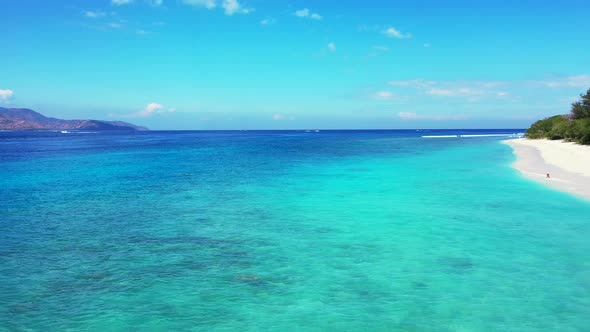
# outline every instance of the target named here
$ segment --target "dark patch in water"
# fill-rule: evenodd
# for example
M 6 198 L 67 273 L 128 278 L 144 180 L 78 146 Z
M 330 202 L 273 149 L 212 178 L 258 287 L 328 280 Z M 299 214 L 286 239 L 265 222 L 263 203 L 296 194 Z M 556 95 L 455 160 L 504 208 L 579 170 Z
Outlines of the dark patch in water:
M 82 280 L 83 279 L 98 281 L 102 280 L 111 276 L 113 274 L 106 272 L 95 272 L 97 273 L 92 273 L 81 276 Z
M 227 251 L 229 252 L 224 252 L 223 255 L 224 257 L 229 258 L 241 259 L 246 258 L 249 256 L 247 252 L 243 251 Z
M 28 313 L 30 312 L 38 309 L 38 305 L 34 303 L 30 302 L 23 302 L 21 303 L 17 303 L 10 306 L 9 305 L 8 311 L 13 314 L 19 314 Z
M 318 233 L 329 233 L 333 231 L 333 229 L 326 227 L 319 227 L 314 230 Z
M 52 295 L 68 293 L 73 294 L 77 294 L 101 292 L 114 291 L 113 287 L 117 289 L 117 285 L 110 282 L 107 282 L 103 279 L 75 278 L 70 277 L 56 280 L 53 280 L 46 283 L 46 289 L 48 293 Z
M 412 287 L 415 289 L 427 289 L 428 287 L 429 286 L 425 283 L 420 281 L 416 281 L 412 283 Z
M 234 276 L 234 281 L 255 286 L 264 286 L 268 285 L 268 282 L 264 280 L 260 277 L 256 275 L 250 274 L 237 274 L 239 275 Z
M 193 221 L 200 223 L 210 223 L 212 220 L 208 218 L 204 217 L 198 217 L 193 219 L 195 220 Z
M 170 174 L 169 177 L 181 177 L 179 178 L 193 177 L 194 174 L 192 173 L 177 173 L 173 174 Z
M 129 243 L 148 244 L 156 245 L 175 244 L 187 244 L 207 246 L 211 247 L 229 245 L 233 243 L 227 240 L 223 240 L 200 236 L 186 236 L 164 237 L 143 237 L 136 236 L 128 238 Z
M 438 264 L 443 266 L 447 268 L 452 272 L 457 273 L 464 273 L 470 271 L 474 266 L 473 261 L 468 257 L 450 257 L 440 257 L 438 260 Z
M 490 203 L 486 204 L 487 206 L 487 207 L 495 209 L 501 208 L 503 205 L 500 203 Z
M 206 263 L 201 261 L 186 259 L 178 263 L 171 267 L 176 267 L 180 268 L 179 270 L 175 269 L 171 269 L 173 270 L 177 270 L 177 274 L 187 273 L 186 272 L 185 270 L 195 270 L 199 271 L 208 269 L 209 267 L 210 266 Z

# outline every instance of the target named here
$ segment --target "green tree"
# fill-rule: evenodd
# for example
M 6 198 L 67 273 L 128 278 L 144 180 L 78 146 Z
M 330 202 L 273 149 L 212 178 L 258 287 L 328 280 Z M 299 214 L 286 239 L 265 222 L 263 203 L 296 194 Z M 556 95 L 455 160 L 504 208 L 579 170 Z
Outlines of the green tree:
M 562 128 L 555 130 L 553 129 L 560 123 L 566 122 L 566 116 L 561 115 L 558 115 L 535 122 L 526 132 L 526 136 L 533 139 L 541 138 L 545 138 L 558 139 L 562 138 L 560 133 Z
M 590 89 L 588 89 L 586 93 L 581 95 L 580 94 L 581 100 L 574 103 L 572 105 L 571 113 L 572 119 L 577 119 L 590 118 Z
M 562 139 L 583 144 L 590 145 L 590 88 L 586 93 L 581 95 L 581 100 L 572 104 L 571 114 L 567 115 L 557 115 L 540 120 L 534 123 L 526 132 L 526 137 L 532 139 L 537 139 L 544 138 L 553 140 Z

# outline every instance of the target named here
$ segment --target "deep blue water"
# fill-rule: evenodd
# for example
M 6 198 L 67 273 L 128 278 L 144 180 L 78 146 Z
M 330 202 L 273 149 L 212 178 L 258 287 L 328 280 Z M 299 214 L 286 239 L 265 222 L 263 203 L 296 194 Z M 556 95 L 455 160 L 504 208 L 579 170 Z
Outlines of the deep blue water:
M 162 331 L 167 330 L 224 331 L 242 330 L 353 331 L 588 331 L 590 323 L 590 203 L 523 179 L 510 166 L 514 159 L 510 148 L 500 143 L 502 137 L 451 138 L 421 138 L 425 135 L 516 133 L 523 130 L 431 131 L 256 131 L 97 133 L 0 132 L 0 330 Z

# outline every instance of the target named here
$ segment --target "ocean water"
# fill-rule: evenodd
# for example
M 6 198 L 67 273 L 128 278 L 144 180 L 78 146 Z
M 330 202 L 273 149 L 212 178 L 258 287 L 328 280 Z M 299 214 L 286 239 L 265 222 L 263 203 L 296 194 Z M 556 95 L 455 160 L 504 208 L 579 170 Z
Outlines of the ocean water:
M 316 132 L 293 131 L 289 132 L 149 132 L 133 134 L 111 133 L 0 133 L 0 331 L 476 331 L 590 331 L 590 203 L 523 179 L 510 166 L 514 159 L 510 147 L 500 143 L 501 137 L 449 138 L 426 139 L 422 135 L 488 134 L 507 131 L 328 131 Z

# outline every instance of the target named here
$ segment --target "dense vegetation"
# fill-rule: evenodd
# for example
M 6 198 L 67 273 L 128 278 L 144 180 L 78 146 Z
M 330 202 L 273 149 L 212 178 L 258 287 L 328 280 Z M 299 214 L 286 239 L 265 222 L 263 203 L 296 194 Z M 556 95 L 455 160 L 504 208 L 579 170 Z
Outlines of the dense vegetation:
M 561 139 L 568 141 L 577 142 L 581 144 L 586 144 L 590 145 L 590 88 L 586 93 L 580 96 L 582 99 L 572 104 L 570 114 L 553 116 L 536 122 L 526 131 L 526 137 L 531 139 L 546 138 L 554 140 Z

